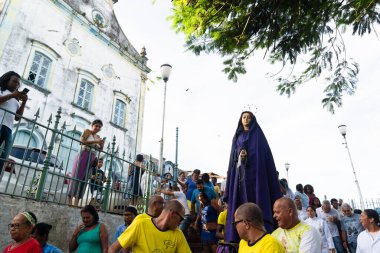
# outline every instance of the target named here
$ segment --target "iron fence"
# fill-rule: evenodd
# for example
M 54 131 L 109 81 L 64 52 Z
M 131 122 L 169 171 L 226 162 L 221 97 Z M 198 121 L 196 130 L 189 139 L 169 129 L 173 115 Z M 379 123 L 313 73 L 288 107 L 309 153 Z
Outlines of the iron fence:
M 380 211 L 380 198 L 369 198 L 363 200 L 364 207 L 362 208 L 361 208 L 360 201 L 355 199 L 348 199 L 347 203 L 349 203 L 353 209 L 371 209 L 375 209 Z
M 94 205 L 103 212 L 122 213 L 126 205 L 134 204 L 140 212 L 145 211 L 149 196 L 154 193 L 160 181 L 151 158 L 141 167 L 134 165 L 131 155 L 127 156 L 125 150 L 120 152 L 115 135 L 106 147 L 102 150 L 87 146 L 80 142 L 76 128 L 70 131 L 66 130 L 67 126 L 65 121 L 61 122 L 61 108 L 59 108 L 55 116 L 51 115 L 47 121 L 47 126 L 37 121 L 41 114 L 38 109 L 33 119 L 22 117 L 14 126 L 11 139 L 12 145 L 9 156 L 5 159 L 0 159 L 5 165 L 1 167 L 0 182 L 0 194 L 27 198 L 35 200 L 63 204 L 68 204 L 69 196 L 78 199 L 78 206 L 83 206 L 90 203 Z M 74 167 L 80 167 L 84 169 L 84 177 L 74 173 Z M 97 169 L 96 161 L 103 160 L 103 167 Z M 0 154 L 6 151 L 4 144 L 0 148 Z M 83 162 L 84 153 L 88 153 L 87 159 Z M 5 109 L 0 109 L 7 113 L 13 114 Z M 0 122 L 1 126 L 3 123 L 4 117 Z

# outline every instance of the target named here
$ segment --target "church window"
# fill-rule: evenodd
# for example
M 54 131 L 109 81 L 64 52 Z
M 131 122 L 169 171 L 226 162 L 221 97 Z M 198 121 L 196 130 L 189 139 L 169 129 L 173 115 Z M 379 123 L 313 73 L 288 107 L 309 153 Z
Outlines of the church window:
M 50 72 L 52 61 L 50 58 L 38 51 L 35 51 L 34 56 L 29 72 L 27 79 L 35 84 L 40 87 L 46 87 L 47 79 L 48 81 L 48 76 Z
M 118 126 L 123 127 L 125 126 L 126 105 L 126 103 L 119 99 L 116 99 L 114 108 L 113 123 Z

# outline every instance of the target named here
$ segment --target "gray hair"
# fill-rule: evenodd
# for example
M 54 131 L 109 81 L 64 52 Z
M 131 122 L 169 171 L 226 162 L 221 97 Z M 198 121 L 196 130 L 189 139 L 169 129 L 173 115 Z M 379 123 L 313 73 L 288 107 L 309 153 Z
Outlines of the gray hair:
M 325 199 L 322 203 L 322 205 L 331 206 L 330 201 L 326 200 Z

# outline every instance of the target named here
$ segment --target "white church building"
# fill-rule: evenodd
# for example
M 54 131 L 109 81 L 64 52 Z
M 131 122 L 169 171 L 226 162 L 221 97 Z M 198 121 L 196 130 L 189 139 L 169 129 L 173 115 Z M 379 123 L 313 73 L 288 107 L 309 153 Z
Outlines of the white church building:
M 61 121 L 66 123 L 65 133 L 79 137 L 83 130 L 89 127 L 91 122 L 96 119 L 101 119 L 104 125 L 99 135 L 107 137 L 106 146 L 115 135 L 118 147 L 130 156 L 141 152 L 142 128 L 147 75 L 151 71 L 147 66 L 145 47 L 139 52 L 131 45 L 116 19 L 113 9 L 114 1 L 110 0 L 0 0 L 0 75 L 12 70 L 20 74 L 23 80 L 23 87 L 30 89 L 24 117 L 32 119 L 38 108 L 40 113 L 38 122 L 46 125 L 51 114 L 55 115 L 59 107 L 63 108 Z M 31 145 L 38 147 L 46 147 L 42 133 L 30 132 L 27 125 L 20 124 L 14 144 L 24 145 L 26 139 L 31 139 Z M 79 143 L 75 148 L 79 150 Z M 64 142 L 62 148 L 66 147 Z

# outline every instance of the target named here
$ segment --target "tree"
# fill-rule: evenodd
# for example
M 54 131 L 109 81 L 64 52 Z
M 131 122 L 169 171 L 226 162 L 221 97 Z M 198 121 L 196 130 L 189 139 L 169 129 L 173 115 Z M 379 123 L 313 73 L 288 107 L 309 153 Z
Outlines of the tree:
M 358 64 L 352 59 L 347 58 L 345 46 L 342 34 L 348 28 L 352 29 L 352 34 L 361 36 L 372 31 L 374 25 L 380 23 L 379 6 L 379 1 L 361 0 L 255 0 L 173 0 L 173 14 L 170 18 L 176 31 L 186 34 L 186 47 L 197 55 L 203 52 L 208 53 L 219 53 L 225 58 L 223 71 L 227 74 L 228 78 L 236 82 L 239 74 L 246 74 L 245 61 L 253 55 L 255 51 L 261 49 L 265 50 L 265 57 L 272 63 L 280 62 L 284 68 L 289 69 L 290 74 L 282 70 L 275 75 L 278 83 L 277 89 L 281 95 L 292 96 L 298 86 L 314 78 L 324 78 L 326 85 L 324 92 L 325 96 L 322 100 L 323 107 L 333 113 L 336 107 L 342 106 L 342 96 L 346 94 L 353 95 L 357 86 Z M 302 66 L 303 71 L 296 75 L 291 72 L 297 64 Z M 306 64 L 299 63 L 305 59 Z

